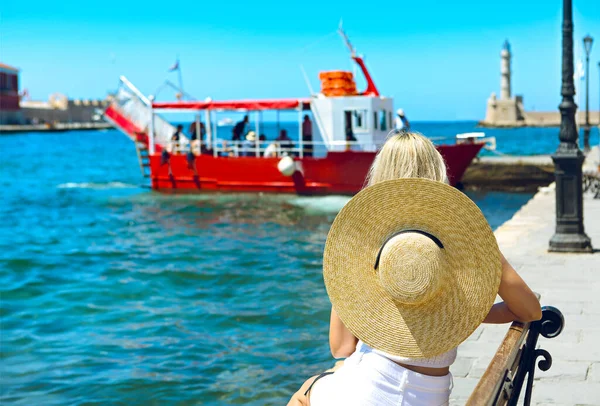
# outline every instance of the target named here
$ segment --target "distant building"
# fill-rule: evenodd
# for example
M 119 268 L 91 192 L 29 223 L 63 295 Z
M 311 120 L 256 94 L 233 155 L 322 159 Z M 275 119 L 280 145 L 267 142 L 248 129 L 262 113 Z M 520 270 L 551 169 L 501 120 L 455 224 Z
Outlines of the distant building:
M 513 97 L 511 83 L 511 59 L 512 55 L 509 42 L 506 40 L 501 51 L 500 82 L 500 97 L 499 99 L 493 91 L 487 102 L 487 106 L 485 119 L 478 124 L 485 127 L 522 127 L 526 126 L 537 127 L 554 127 L 560 125 L 561 117 L 559 110 L 546 112 L 542 111 L 525 111 L 523 101 L 523 96 L 519 95 Z M 599 123 L 600 119 L 600 112 L 594 111 L 590 111 L 590 124 L 594 125 Z M 583 123 L 585 113 L 584 109 L 578 108 L 576 115 L 577 123 Z
M 51 94 L 47 101 L 41 101 L 23 100 L 19 92 L 19 69 L 0 62 L 0 125 L 42 124 L 71 123 L 86 123 L 103 122 L 100 115 L 109 103 L 109 99 L 81 99 L 69 100 L 65 95 L 58 93 Z
M 20 124 L 24 121 L 20 107 L 19 84 L 19 71 L 17 68 L 1 63 L 0 64 L 0 124 Z

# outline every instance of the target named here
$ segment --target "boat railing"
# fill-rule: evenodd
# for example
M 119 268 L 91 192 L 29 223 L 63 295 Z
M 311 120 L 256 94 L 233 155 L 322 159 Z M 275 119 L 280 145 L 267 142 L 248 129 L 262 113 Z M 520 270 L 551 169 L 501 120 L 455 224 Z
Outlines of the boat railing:
M 250 143 L 246 141 L 234 141 L 217 139 L 210 145 L 201 142 L 197 140 L 192 141 L 184 140 L 169 142 L 166 147 L 167 152 L 177 154 L 185 154 L 192 152 L 195 156 L 204 153 L 216 156 L 237 157 L 282 157 L 289 156 L 302 157 L 307 155 L 317 157 L 326 155 L 327 149 L 333 143 L 315 142 L 304 141 L 302 147 L 284 142 L 270 140 L 257 143 Z M 357 142 L 334 141 L 333 144 L 340 147 L 342 151 L 364 151 L 364 144 Z
M 271 140 L 255 143 L 249 143 L 246 141 L 236 141 L 222 140 L 218 139 L 213 144 L 212 151 L 215 156 L 226 156 L 237 157 L 241 156 L 250 157 L 278 157 L 291 156 L 302 157 L 307 154 L 311 156 L 325 156 L 332 146 L 338 151 L 363 151 L 365 147 L 363 143 L 356 142 L 336 141 L 327 143 L 315 141 L 312 142 L 304 141 L 301 146 L 288 141 Z
M 374 151 L 378 149 L 375 145 L 367 145 L 360 142 L 338 141 L 331 141 L 326 143 L 321 141 L 303 141 L 302 147 L 292 141 L 271 140 L 261 141 L 234 141 L 215 138 L 211 144 L 197 140 L 191 141 L 182 134 L 179 141 L 167 141 L 163 144 L 168 152 L 185 154 L 191 152 L 197 155 L 202 153 L 217 156 L 242 157 L 278 157 L 291 156 L 302 157 L 308 153 L 311 156 L 325 156 L 329 150 L 340 151 Z M 494 151 L 496 144 L 496 137 L 486 137 L 474 133 L 472 137 L 468 134 L 459 134 L 454 137 L 429 137 L 432 142 L 445 142 L 454 140 L 457 144 L 474 143 L 483 143 L 485 149 Z M 170 131 L 176 131 L 173 126 Z
M 151 100 L 146 97 L 130 82 L 123 76 L 121 76 L 118 90 L 115 95 L 112 102 L 120 111 L 124 115 L 144 133 L 148 134 L 151 128 L 154 136 L 154 143 L 162 146 L 166 146 L 177 129 L 164 119 L 152 111 L 151 104 Z M 153 121 L 151 126 L 151 119 Z
M 192 151 L 195 155 L 204 154 L 211 154 L 215 156 L 240 157 L 280 157 L 289 156 L 302 157 L 306 155 L 317 157 L 324 157 L 329 150 L 340 151 L 374 151 L 378 149 L 374 146 L 358 142 L 337 141 L 323 142 L 316 141 L 310 142 L 304 141 L 301 146 L 288 141 L 267 140 L 258 142 L 236 141 L 216 139 L 210 144 L 196 140 L 191 141 L 182 135 L 179 141 L 167 141 L 164 145 L 167 152 L 178 154 L 186 154 Z M 457 144 L 474 143 L 483 143 L 485 149 L 492 151 L 496 148 L 495 137 L 456 137 L 430 137 L 433 142 L 445 142 L 455 140 Z

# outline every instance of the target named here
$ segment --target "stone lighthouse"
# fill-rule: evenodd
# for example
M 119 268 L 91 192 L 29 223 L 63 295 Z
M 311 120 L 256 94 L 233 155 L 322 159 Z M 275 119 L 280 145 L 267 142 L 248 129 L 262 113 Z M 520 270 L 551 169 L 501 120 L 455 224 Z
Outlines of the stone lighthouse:
M 503 45 L 500 55 L 501 59 L 500 74 L 501 78 L 500 83 L 500 98 L 496 98 L 496 93 L 493 92 L 488 100 L 485 120 L 479 124 L 486 126 L 499 127 L 510 127 L 523 125 L 525 124 L 523 104 L 523 100 L 522 96 L 512 97 L 511 80 L 511 59 L 512 55 L 509 42 L 506 40 Z
M 511 58 L 510 45 L 507 39 L 504 43 L 503 48 L 501 52 L 501 85 L 500 100 L 509 100 L 511 97 Z

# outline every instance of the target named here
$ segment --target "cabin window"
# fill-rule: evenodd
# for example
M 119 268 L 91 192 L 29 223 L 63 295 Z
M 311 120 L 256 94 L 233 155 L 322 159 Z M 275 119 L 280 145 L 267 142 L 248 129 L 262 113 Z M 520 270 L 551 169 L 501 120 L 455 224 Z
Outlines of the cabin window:
M 388 127 L 391 128 L 392 128 L 392 122 L 393 124 L 392 117 L 392 113 L 390 112 L 388 112 Z
M 387 131 L 388 125 L 387 126 L 386 115 L 386 111 L 384 110 L 380 110 L 380 116 L 379 120 L 380 124 L 380 129 L 383 131 Z M 377 122 L 377 119 L 376 120 Z
M 354 110 L 353 113 L 353 129 L 365 130 L 368 128 L 367 125 L 367 110 Z
M 373 113 L 373 121 L 374 129 L 377 130 L 378 128 L 378 116 L 376 111 L 374 112 Z

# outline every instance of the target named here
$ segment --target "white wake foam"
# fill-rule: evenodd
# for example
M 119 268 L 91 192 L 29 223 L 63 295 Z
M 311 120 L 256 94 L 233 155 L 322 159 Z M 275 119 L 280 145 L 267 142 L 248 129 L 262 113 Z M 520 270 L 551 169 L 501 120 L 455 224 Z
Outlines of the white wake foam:
M 332 196 L 314 197 L 300 197 L 291 199 L 289 203 L 295 206 L 301 207 L 310 212 L 316 212 L 335 213 L 339 212 L 350 199 L 350 197 L 346 196 L 330 195 Z
M 60 184 L 56 188 L 63 189 L 90 189 L 97 190 L 116 189 L 137 188 L 140 186 L 118 182 L 110 182 L 104 183 L 84 182 L 78 183 L 72 182 Z

